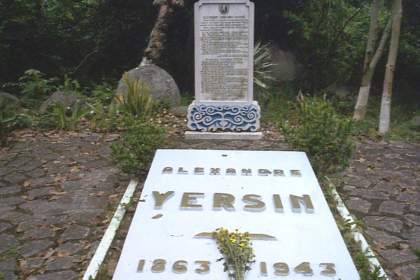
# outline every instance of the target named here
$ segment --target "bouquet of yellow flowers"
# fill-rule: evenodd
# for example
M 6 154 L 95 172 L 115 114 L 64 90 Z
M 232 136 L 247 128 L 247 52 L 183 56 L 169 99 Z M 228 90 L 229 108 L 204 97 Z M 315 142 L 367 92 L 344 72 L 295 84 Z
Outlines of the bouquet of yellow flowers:
M 224 265 L 225 271 L 227 271 L 230 279 L 237 280 L 244 280 L 246 272 L 250 270 L 255 256 L 253 250 L 251 246 L 250 237 L 248 232 L 242 233 L 237 230 L 230 232 L 227 229 L 221 228 L 213 232 L 213 237 L 217 242 L 218 248 L 222 255 L 224 260 L 225 260 Z

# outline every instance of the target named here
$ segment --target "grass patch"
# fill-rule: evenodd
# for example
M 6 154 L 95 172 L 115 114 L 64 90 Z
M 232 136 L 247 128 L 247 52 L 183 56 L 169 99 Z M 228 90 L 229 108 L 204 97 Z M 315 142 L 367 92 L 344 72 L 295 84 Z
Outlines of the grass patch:
M 102 265 L 99 270 L 97 276 L 95 278 L 89 277 L 89 280 L 109 280 L 113 279 L 109 276 L 105 265 Z
M 13 247 L 10 247 L 4 252 L 0 255 L 0 260 L 3 259 L 12 258 L 16 258 L 19 254 L 18 255 L 18 250 L 16 246 L 11 246 Z
M 393 102 L 391 109 L 391 119 L 390 130 L 383 138 L 386 140 L 420 141 L 420 127 L 416 128 L 412 122 L 412 119 L 416 116 L 420 116 L 420 106 L 414 103 L 413 105 L 402 105 L 397 102 Z M 377 98 L 371 98 L 365 120 L 356 123 L 356 133 L 361 136 L 366 136 L 373 139 L 382 139 L 378 132 L 378 125 L 379 121 L 378 119 L 380 107 L 380 100 Z
M 295 102 L 298 91 L 296 87 L 293 83 L 289 83 L 279 88 L 271 88 L 268 94 L 264 96 L 258 98 L 262 111 L 262 122 L 277 122 L 282 120 L 287 119 L 294 109 L 293 103 Z
M 416 255 L 419 260 L 420 260 L 420 249 L 414 249 L 412 250 L 415 255 Z
M 181 106 L 189 106 L 192 102 L 194 100 L 194 96 L 188 93 L 184 93 L 186 94 L 181 95 Z
M 122 135 L 121 139 L 117 142 L 112 144 L 111 148 L 112 150 L 112 158 L 124 172 L 135 175 L 147 170 L 153 158 L 156 149 L 161 146 L 165 138 L 165 130 L 153 123 L 143 122 L 139 121 L 139 122 L 128 128 Z
M 385 276 L 381 276 L 380 268 L 376 267 L 373 269 L 370 268 L 370 265 L 368 257 L 364 252 L 359 251 L 355 254 L 354 259 L 355 264 L 359 271 L 360 277 L 361 280 L 385 280 Z

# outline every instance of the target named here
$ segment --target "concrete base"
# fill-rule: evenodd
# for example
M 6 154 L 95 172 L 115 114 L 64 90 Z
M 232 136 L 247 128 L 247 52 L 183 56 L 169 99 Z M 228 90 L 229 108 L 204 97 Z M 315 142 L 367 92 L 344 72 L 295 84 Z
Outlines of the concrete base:
M 185 139 L 190 140 L 258 140 L 262 139 L 264 133 L 260 132 L 204 132 L 190 131 L 186 131 L 185 134 Z

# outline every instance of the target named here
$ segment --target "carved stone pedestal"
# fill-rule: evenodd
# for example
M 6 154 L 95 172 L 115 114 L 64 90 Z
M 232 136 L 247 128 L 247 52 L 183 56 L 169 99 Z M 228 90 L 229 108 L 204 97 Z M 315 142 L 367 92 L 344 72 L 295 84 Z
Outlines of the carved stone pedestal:
M 255 132 L 259 130 L 260 126 L 260 108 L 257 102 L 253 102 L 245 105 L 229 105 L 225 104 L 217 105 L 208 105 L 206 104 L 193 102 L 189 107 L 188 112 L 187 122 L 188 127 L 191 131 L 212 132 L 222 131 L 231 132 Z

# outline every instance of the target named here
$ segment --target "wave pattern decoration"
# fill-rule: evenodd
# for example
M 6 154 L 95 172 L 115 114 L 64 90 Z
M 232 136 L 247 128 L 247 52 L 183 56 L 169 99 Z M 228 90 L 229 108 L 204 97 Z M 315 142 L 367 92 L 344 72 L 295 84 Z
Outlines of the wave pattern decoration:
M 257 103 L 254 103 L 246 105 L 215 105 L 197 104 L 193 102 L 189 107 L 188 114 L 188 128 L 193 131 L 212 132 L 220 131 L 241 132 L 249 131 L 254 132 L 260 128 L 260 108 Z

